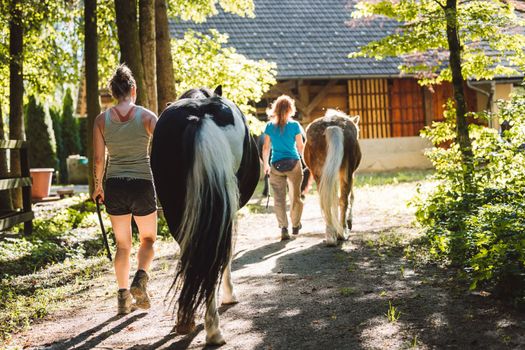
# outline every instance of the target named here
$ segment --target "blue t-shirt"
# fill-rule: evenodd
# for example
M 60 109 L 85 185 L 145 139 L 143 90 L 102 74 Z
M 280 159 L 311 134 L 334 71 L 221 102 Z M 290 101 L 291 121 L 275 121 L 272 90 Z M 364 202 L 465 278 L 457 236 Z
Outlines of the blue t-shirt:
M 299 123 L 293 120 L 289 120 L 282 130 L 279 126 L 270 122 L 267 123 L 264 133 L 271 138 L 272 152 L 270 163 L 274 163 L 283 159 L 301 159 L 296 145 L 296 135 L 301 134 L 301 128 Z

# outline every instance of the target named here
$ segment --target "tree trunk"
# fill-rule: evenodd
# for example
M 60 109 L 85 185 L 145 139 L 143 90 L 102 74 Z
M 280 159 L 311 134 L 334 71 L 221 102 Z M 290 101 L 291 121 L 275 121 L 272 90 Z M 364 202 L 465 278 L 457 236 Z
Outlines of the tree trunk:
M 94 162 L 93 153 L 93 128 L 95 119 L 100 112 L 100 107 L 98 85 L 98 50 L 97 27 L 97 17 L 96 13 L 97 4 L 97 0 L 85 0 L 84 14 L 85 22 L 85 65 L 86 93 L 87 119 L 87 152 L 89 168 L 88 173 L 89 191 L 90 195 L 94 189 L 93 166 Z
M 136 103 L 142 105 L 147 102 L 146 91 L 144 84 L 144 74 L 142 62 L 142 54 L 139 39 L 137 19 L 137 0 L 115 0 L 116 20 L 120 50 L 121 54 L 120 59 L 120 63 L 126 63 L 131 70 L 137 83 L 137 98 Z
M 0 211 L 10 211 L 13 209 L 11 201 L 11 194 L 10 190 L 0 190 Z M 8 171 L 7 163 L 6 150 L 0 148 L 0 178 L 9 176 Z M 0 105 L 0 140 L 5 140 L 4 128 L 2 109 Z
M 158 111 L 159 115 L 165 108 L 167 103 L 174 101 L 176 97 L 175 80 L 169 30 L 168 24 L 167 7 L 166 0 L 155 0 L 155 15 L 156 37 L 156 52 L 157 74 Z
M 23 117 L 23 96 L 24 92 L 23 79 L 23 40 L 22 5 L 21 0 L 12 0 L 10 3 L 10 19 L 9 23 L 10 33 L 10 44 L 9 48 L 10 54 L 10 72 L 9 101 L 10 105 L 9 126 L 9 139 L 25 140 Z M 21 172 L 20 156 L 19 152 L 11 152 L 11 173 L 15 176 L 20 176 Z M 22 194 L 20 189 L 16 189 L 12 192 L 14 208 L 22 208 Z
M 147 101 L 144 106 L 157 114 L 157 97 L 156 74 L 156 56 L 155 33 L 155 0 L 139 0 L 139 33 L 142 52 L 142 59 L 144 74 L 144 85 Z
M 462 49 L 459 37 L 457 17 L 457 0 L 447 0 L 445 11 L 447 22 L 447 38 L 449 49 L 449 63 L 452 75 L 452 80 L 454 96 L 456 107 L 457 139 L 460 149 L 465 169 L 465 185 L 469 188 L 472 184 L 472 172 L 473 174 L 472 163 L 473 155 L 471 142 L 469 137 L 468 122 L 466 115 L 467 111 L 465 99 L 464 84 L 464 80 L 462 75 L 461 60 L 461 55 Z

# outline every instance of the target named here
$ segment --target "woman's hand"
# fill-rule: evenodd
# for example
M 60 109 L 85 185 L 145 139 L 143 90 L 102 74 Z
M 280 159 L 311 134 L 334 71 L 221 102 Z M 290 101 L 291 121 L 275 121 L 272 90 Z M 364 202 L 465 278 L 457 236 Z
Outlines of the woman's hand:
M 265 175 L 269 175 L 270 173 L 271 168 L 270 167 L 268 163 L 267 162 L 264 166 L 264 173 Z
M 104 191 L 102 187 L 96 187 L 94 191 L 93 190 L 92 199 L 96 202 L 97 202 L 99 197 L 100 197 L 100 202 L 104 202 Z

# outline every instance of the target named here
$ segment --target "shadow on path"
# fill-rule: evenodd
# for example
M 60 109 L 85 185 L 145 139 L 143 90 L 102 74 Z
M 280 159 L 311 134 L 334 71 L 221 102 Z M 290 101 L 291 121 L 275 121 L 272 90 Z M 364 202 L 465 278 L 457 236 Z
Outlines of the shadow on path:
M 54 344 L 50 344 L 46 349 L 53 350 L 62 350 L 75 348 L 76 349 L 93 349 L 94 347 L 113 335 L 121 331 L 136 321 L 146 316 L 148 313 L 139 313 L 128 318 L 123 322 L 95 336 L 94 335 L 110 324 L 125 317 L 121 315 L 114 316 L 94 327 L 81 333 L 72 339 L 56 342 Z M 78 345 L 85 341 L 85 343 L 79 346 Z

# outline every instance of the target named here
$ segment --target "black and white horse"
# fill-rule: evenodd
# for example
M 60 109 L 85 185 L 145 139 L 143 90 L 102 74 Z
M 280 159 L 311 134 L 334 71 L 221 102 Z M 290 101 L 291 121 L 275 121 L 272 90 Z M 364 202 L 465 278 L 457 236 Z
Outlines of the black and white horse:
M 214 92 L 204 88 L 189 90 L 162 112 L 156 126 L 152 141 L 151 164 L 157 193 L 168 225 L 172 234 L 181 247 L 180 259 L 173 287 L 178 296 L 177 331 L 181 334 L 191 332 L 195 326 L 195 314 L 200 306 L 206 305 L 205 325 L 207 343 L 217 345 L 225 342 L 220 329 L 216 298 L 218 286 L 223 276 L 223 304 L 237 303 L 231 280 L 231 265 L 234 237 L 234 220 L 237 210 L 246 204 L 252 195 L 258 182 L 260 167 L 255 141 L 250 135 L 245 117 L 235 104 L 223 97 L 219 86 Z

